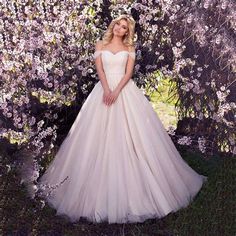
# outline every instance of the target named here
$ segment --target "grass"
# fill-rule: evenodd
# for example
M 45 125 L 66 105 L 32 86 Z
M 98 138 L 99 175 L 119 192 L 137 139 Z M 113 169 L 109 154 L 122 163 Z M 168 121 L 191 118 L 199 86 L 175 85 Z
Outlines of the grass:
M 236 226 L 235 222 L 236 216 L 236 203 L 235 205 L 236 189 L 235 183 L 236 175 L 236 159 L 232 158 L 214 157 L 208 160 L 204 159 L 199 153 L 194 153 L 179 146 L 180 153 L 190 166 L 200 173 L 208 176 L 208 181 L 203 186 L 201 190 L 196 196 L 194 200 L 188 207 L 180 209 L 178 212 L 172 213 L 161 219 L 152 219 L 148 220 L 143 223 L 131 224 L 110 224 L 105 223 L 99 224 L 83 221 L 75 223 L 70 223 L 67 219 L 60 216 L 55 216 L 56 211 L 47 205 L 42 209 L 39 204 L 28 197 L 25 185 L 20 185 L 20 179 L 16 170 L 13 169 L 2 176 L 1 181 L 0 194 L 1 198 L 0 203 L 1 214 L 0 229 L 0 235 L 82 235 L 90 236 L 101 235 L 120 235 L 146 236 L 157 235 L 204 236 L 205 235 L 228 236 L 236 235 Z M 6 165 L 12 157 L 7 156 L 7 154 L 2 154 L 1 168 L 6 171 Z
M 151 100 L 153 105 L 153 107 L 163 124 L 166 129 L 170 126 L 174 126 L 176 129 L 177 125 L 177 116 L 175 112 L 175 107 L 172 105 L 164 103 L 160 101 L 161 102 L 153 102 L 153 100 Z
M 157 91 L 154 92 L 149 94 L 150 96 L 151 102 L 153 107 L 163 124 L 166 129 L 170 126 L 174 126 L 176 129 L 178 120 L 177 119 L 177 113 L 175 109 L 175 104 L 177 100 L 177 95 L 174 94 L 174 91 L 170 93 L 169 89 L 171 86 L 171 81 L 167 79 L 164 79 L 159 81 L 158 87 Z

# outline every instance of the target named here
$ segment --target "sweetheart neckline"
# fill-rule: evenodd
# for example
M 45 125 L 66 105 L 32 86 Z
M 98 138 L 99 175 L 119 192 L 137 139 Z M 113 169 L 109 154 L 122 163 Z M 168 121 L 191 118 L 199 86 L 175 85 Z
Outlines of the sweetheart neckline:
M 118 53 L 123 52 L 132 53 L 126 50 L 121 50 L 115 53 L 114 53 L 109 50 L 97 50 L 100 51 L 105 51 L 109 52 L 113 55 L 117 55 Z

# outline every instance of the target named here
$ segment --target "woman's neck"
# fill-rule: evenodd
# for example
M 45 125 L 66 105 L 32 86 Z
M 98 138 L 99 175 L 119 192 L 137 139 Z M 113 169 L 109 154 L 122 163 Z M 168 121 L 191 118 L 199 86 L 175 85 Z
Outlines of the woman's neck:
M 121 37 L 118 37 L 114 35 L 112 39 L 111 40 L 112 45 L 114 42 L 114 44 L 118 44 L 123 45 L 123 42 Z

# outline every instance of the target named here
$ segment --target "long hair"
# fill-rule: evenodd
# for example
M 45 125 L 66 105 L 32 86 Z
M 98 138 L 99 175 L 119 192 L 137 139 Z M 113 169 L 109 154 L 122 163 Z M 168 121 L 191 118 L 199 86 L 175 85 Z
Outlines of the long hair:
M 133 17 L 125 14 L 123 14 L 112 20 L 107 29 L 102 39 L 103 45 L 109 44 L 111 40 L 113 37 L 113 29 L 114 25 L 122 19 L 126 20 L 128 24 L 128 30 L 127 35 L 124 35 L 123 39 L 123 43 L 127 46 L 133 46 L 134 44 L 134 38 L 135 24 L 135 20 L 132 18 Z

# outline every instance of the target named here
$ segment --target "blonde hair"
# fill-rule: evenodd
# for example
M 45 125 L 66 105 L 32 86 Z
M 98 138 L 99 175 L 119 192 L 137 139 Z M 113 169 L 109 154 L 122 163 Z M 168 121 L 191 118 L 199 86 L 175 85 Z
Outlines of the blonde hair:
M 113 36 L 113 28 L 116 23 L 123 19 L 127 21 L 128 25 L 128 30 L 127 35 L 124 35 L 123 42 L 126 46 L 134 46 L 134 39 L 135 23 L 134 18 L 133 20 L 132 16 L 131 16 L 123 14 L 112 20 L 107 29 L 102 39 L 103 45 L 109 44 Z

